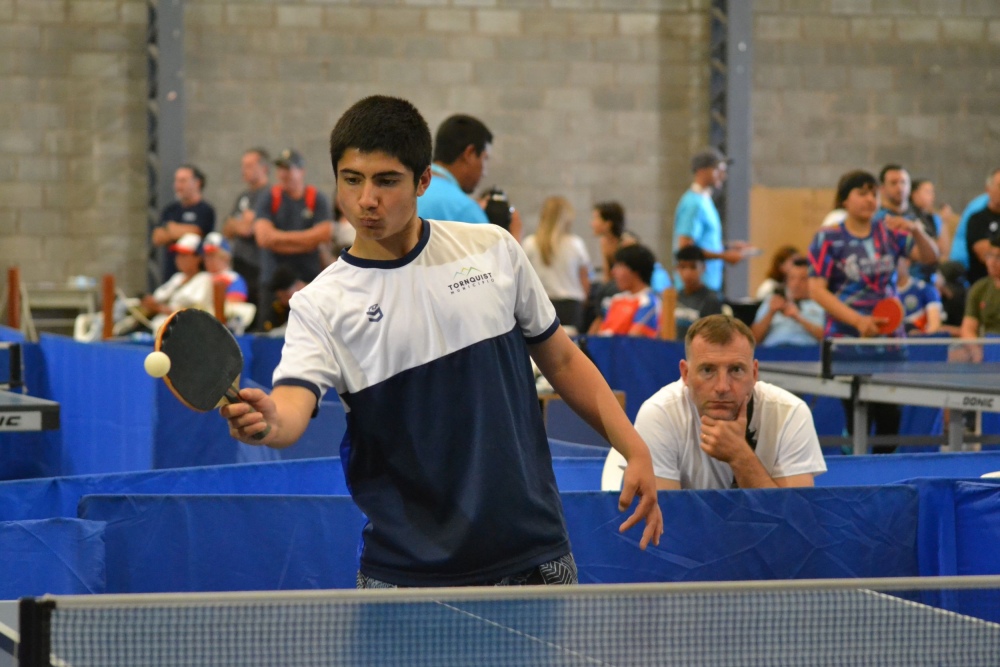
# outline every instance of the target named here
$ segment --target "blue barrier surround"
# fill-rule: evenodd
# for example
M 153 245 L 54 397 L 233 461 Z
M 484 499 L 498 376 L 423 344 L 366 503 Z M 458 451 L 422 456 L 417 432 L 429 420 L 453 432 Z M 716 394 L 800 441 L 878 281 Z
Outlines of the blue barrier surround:
M 912 454 L 896 453 L 891 455 L 841 456 L 827 458 L 828 472 L 816 478 L 817 485 L 830 486 L 850 486 L 895 483 L 914 478 L 969 478 L 1000 470 L 1000 452 L 991 451 L 975 453 L 920 453 Z
M 0 599 L 7 600 L 50 593 L 63 595 L 100 593 L 105 592 L 105 564 L 104 523 L 70 518 L 53 518 L 41 520 L 8 522 L 0 522 L 0 590 Z
M 230 438 L 225 422 L 213 412 L 198 414 L 183 407 L 169 392 L 163 383 L 146 376 L 142 363 L 150 346 L 118 343 L 81 343 L 60 336 L 44 335 L 41 344 L 24 344 L 25 376 L 33 394 L 61 402 L 64 428 L 56 432 L 4 435 L 5 455 L 0 462 L 0 479 L 100 473 L 335 456 L 345 427 L 344 409 L 336 396 L 327 396 L 299 445 L 282 451 L 244 445 Z M 678 364 L 683 355 L 682 343 L 619 337 L 587 339 L 584 347 L 613 387 L 625 391 L 627 414 L 633 418 L 643 402 L 659 388 L 679 378 Z M 244 386 L 270 387 L 271 374 L 280 354 L 282 340 L 248 335 L 238 339 L 244 354 Z M 607 445 L 564 405 L 554 405 L 550 415 L 549 436 L 558 440 L 585 440 L 593 446 Z M 843 411 L 838 400 L 807 398 L 820 434 L 841 434 L 843 427 Z M 940 432 L 940 410 L 917 414 L 908 409 L 904 411 L 904 433 Z M 819 347 L 759 348 L 757 355 L 762 360 L 817 360 Z M 18 331 L 0 329 L 0 337 L 17 338 Z M 827 456 L 840 452 L 836 449 L 827 449 Z
M 911 486 L 751 492 L 735 491 L 664 494 L 660 502 L 667 520 L 662 544 L 640 552 L 641 525 L 621 535 L 617 528 L 627 515 L 617 512 L 617 494 L 594 492 L 561 494 L 582 583 L 845 577 L 913 576 L 918 572 L 916 549 L 918 494 Z M 348 497 L 173 495 L 89 495 L 80 500 L 80 518 L 106 522 L 108 592 L 255 590 L 353 586 L 363 517 Z
M 83 496 L 93 494 L 289 494 L 347 495 L 347 489 L 339 459 L 330 458 L 276 463 L 242 464 L 183 469 L 10 481 L 0 483 L 0 521 L 32 520 L 53 517 L 76 517 L 78 503 Z
M 998 573 L 995 555 L 1000 549 L 1000 481 L 931 479 L 877 487 L 841 487 L 776 490 L 734 490 L 661 493 L 659 499 L 666 523 L 661 546 L 640 552 L 641 525 L 621 535 L 617 529 L 629 513 L 618 513 L 616 492 L 561 493 L 568 525 L 583 583 L 937 575 Z M 237 495 L 178 493 L 195 488 L 172 485 L 168 494 L 127 492 L 84 494 L 78 506 L 79 518 L 105 524 L 101 539 L 81 551 L 74 519 L 0 523 L 10 531 L 27 524 L 33 530 L 49 521 L 57 539 L 36 539 L 6 542 L 0 530 L 0 566 L 4 554 L 17 553 L 9 544 L 20 545 L 22 557 L 10 566 L 28 570 L 17 580 L 45 590 L 67 590 L 66 572 L 82 571 L 89 592 L 99 592 L 92 573 L 107 570 L 107 592 L 226 590 L 352 587 L 362 518 L 348 495 Z M 944 592 L 927 602 L 951 609 L 977 608 L 978 600 Z M 274 466 L 260 465 L 247 476 L 239 483 L 264 486 Z M 329 475 L 332 459 L 314 462 L 320 483 Z M 305 473 L 309 461 L 281 466 Z M 145 487 L 133 484 L 132 489 L 152 490 L 156 480 L 148 479 Z M 7 587 L 10 597 L 34 592 Z M 63 560 L 71 566 L 50 566 Z
M 79 511 L 81 518 L 106 522 L 105 541 L 107 548 L 107 593 L 178 591 L 176 592 L 349 588 L 355 586 L 358 542 L 365 519 L 348 496 L 231 496 L 95 495 L 82 498 Z
M 856 488 L 677 492 L 660 494 L 659 501 L 666 525 L 660 547 L 639 551 L 640 526 L 622 534 L 617 529 L 628 513 L 618 513 L 616 493 L 563 493 L 563 503 L 582 583 L 611 583 L 655 581 L 699 581 L 854 577 L 913 576 L 918 572 L 916 549 L 918 497 L 914 489 L 905 486 Z
M 90 574 L 104 565 L 95 543 L 104 544 L 106 532 L 75 520 L 78 499 L 97 493 L 139 499 L 148 492 L 167 499 L 178 526 L 187 493 L 275 494 L 269 498 L 251 496 L 259 509 L 299 502 L 288 494 L 319 494 L 354 508 L 349 498 L 327 495 L 346 492 L 338 458 L 149 472 L 149 460 L 190 466 L 217 455 L 227 463 L 256 455 L 274 456 L 273 450 L 239 445 L 219 454 L 215 431 L 202 432 L 198 419 L 205 419 L 209 429 L 226 428 L 217 414 L 196 415 L 154 388 L 162 384 L 145 375 L 141 365 L 149 346 L 80 343 L 49 335 L 40 344 L 25 344 L 25 378 L 36 395 L 60 401 L 74 424 L 50 435 L 54 440 L 32 440 L 30 451 L 15 439 L 3 436 L 4 458 L 0 474 L 65 474 L 66 470 L 103 472 L 139 467 L 137 472 L 0 483 L 0 514 L 17 553 L 26 554 L 16 565 L 30 570 L 25 586 L 47 581 L 37 567 L 62 559 L 87 576 L 71 586 L 66 574 L 53 565 L 49 591 L 87 592 L 99 586 Z M 587 557 L 585 575 L 595 582 L 637 556 L 640 571 L 665 572 L 674 577 L 797 576 L 829 570 L 832 576 L 847 576 L 843 572 L 896 568 L 895 576 L 910 574 L 915 561 L 920 574 L 973 574 L 997 571 L 995 555 L 1000 549 L 999 486 L 986 480 L 920 479 L 905 486 L 920 498 L 912 563 L 899 547 L 909 539 L 911 508 L 900 501 L 894 488 L 687 492 L 661 495 L 672 550 L 662 548 L 636 556 L 639 529 L 617 535 L 616 493 L 564 494 L 576 552 Z M 1000 469 L 1000 454 L 899 454 L 889 457 L 830 457 L 830 472 L 816 480 L 823 488 L 846 482 L 880 484 L 916 476 L 937 475 L 959 477 Z M 614 375 L 641 370 L 637 385 L 656 391 L 670 380 L 663 377 L 662 357 L 673 353 L 675 371 L 681 345 L 631 339 L 594 339 L 588 352 Z M 551 441 L 557 478 L 561 491 L 597 489 L 606 448 Z M 344 414 L 336 401 L 323 404 L 314 443 L 318 451 L 335 453 Z M 281 343 L 273 339 L 241 340 L 250 374 L 265 373 Z M 768 549 L 772 533 L 810 552 L 806 562 L 789 560 L 799 552 Z M 784 534 L 788 525 L 811 530 L 809 520 L 821 527 L 830 522 L 846 533 L 805 533 L 810 539 Z M 20 537 L 42 529 L 55 531 L 46 544 L 36 539 L 38 554 L 28 554 Z M 220 514 L 212 540 L 230 546 L 236 532 Z M 177 539 L 169 531 L 148 533 L 155 512 L 130 519 L 147 527 L 143 537 Z M 641 389 L 625 387 L 630 411 L 641 406 Z M 337 548 L 351 548 L 352 570 L 360 527 Z M 718 563 L 695 559 L 698 554 L 732 554 Z M 744 539 L 744 559 L 724 541 Z M 237 508 L 243 497 L 228 496 L 224 506 Z M 947 609 L 966 604 L 960 596 L 949 599 Z M 0 538 L 0 567 L 8 563 L 1 559 L 8 544 Z M 173 439 L 152 431 L 173 428 Z M 91 558 L 78 569 L 76 553 Z M 320 516 L 324 498 L 309 511 Z M 26 532 L 21 524 L 30 520 L 38 525 Z M 240 560 L 229 546 L 230 566 Z M 132 546 L 115 540 L 115 550 Z M 62 514 L 69 522 L 47 521 Z M 663 561 L 650 566 L 649 556 Z M 896 517 L 883 513 L 895 507 Z M 90 537 L 84 549 L 81 535 Z M 612 350 L 615 358 L 600 356 Z
M 77 505 L 82 496 L 92 494 L 196 494 L 200 493 L 237 494 L 299 494 L 348 495 L 340 457 L 318 457 L 314 459 L 305 459 L 120 473 L 0 481 L 0 521 L 28 520 L 55 517 L 75 517 Z M 558 487 L 564 491 L 599 490 L 601 470 L 607 450 L 551 440 L 550 444 Z

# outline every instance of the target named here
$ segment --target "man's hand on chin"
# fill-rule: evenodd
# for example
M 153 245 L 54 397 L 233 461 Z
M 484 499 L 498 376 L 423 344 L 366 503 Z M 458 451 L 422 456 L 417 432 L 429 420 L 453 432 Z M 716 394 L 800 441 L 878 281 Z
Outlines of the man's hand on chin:
M 701 440 L 700 445 L 703 451 L 715 459 L 729 463 L 748 453 L 752 455 L 752 451 L 747 444 L 746 439 L 748 397 L 741 404 L 736 419 L 732 420 L 719 419 L 705 415 L 701 415 Z

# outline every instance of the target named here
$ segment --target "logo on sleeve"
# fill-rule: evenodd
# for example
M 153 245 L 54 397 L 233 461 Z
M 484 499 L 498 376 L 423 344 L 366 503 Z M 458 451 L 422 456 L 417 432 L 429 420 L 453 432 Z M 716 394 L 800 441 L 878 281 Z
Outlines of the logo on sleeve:
M 369 322 L 378 322 L 382 320 L 384 315 L 379 305 L 378 304 L 374 304 L 367 309 L 366 313 L 368 317 Z
M 450 293 L 454 294 L 460 292 L 489 283 L 493 283 L 494 279 L 491 272 L 485 272 L 473 267 L 464 267 L 454 273 L 452 282 L 448 285 Z

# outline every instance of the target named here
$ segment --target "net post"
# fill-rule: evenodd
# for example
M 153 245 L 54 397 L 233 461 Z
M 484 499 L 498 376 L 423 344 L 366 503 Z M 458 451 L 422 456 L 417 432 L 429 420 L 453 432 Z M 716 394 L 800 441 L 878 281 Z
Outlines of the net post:
M 822 343 L 821 354 L 821 377 L 825 379 L 829 379 L 833 377 L 832 370 L 832 355 L 833 341 L 829 338 L 824 338 Z
M 38 600 L 34 598 L 21 598 L 19 602 L 19 614 L 20 640 L 18 648 L 18 667 L 50 667 L 51 641 L 51 615 L 55 608 L 55 602 L 51 600 Z
M 20 275 L 19 267 L 13 266 L 8 268 L 7 295 L 7 322 L 10 327 L 14 329 L 20 330 L 21 322 L 21 308 Z
M 115 279 L 113 274 L 108 273 L 102 276 L 102 316 L 103 322 L 102 339 L 108 339 L 113 336 L 114 322 L 115 286 Z
M 213 304 L 215 317 L 224 324 L 226 323 L 225 310 L 225 301 L 227 286 L 224 282 L 219 281 L 213 283 Z

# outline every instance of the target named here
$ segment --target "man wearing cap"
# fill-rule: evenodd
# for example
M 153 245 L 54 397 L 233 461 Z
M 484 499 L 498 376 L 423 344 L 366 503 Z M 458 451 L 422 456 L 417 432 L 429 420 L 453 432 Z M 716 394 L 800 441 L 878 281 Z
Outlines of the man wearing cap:
M 168 248 L 174 254 L 178 270 L 150 295 L 146 295 L 141 299 L 141 304 L 147 316 L 153 317 L 154 331 L 158 328 L 158 323 L 175 311 L 182 308 L 198 306 L 202 304 L 206 293 L 211 293 L 211 279 L 208 273 L 201 271 L 201 261 L 200 248 L 202 241 L 201 235 L 194 233 L 186 233 Z
M 489 219 L 481 205 L 470 196 L 484 175 L 491 152 L 492 134 L 481 120 L 465 115 L 455 115 L 446 119 L 439 127 L 435 136 L 433 160 L 431 167 L 432 177 L 429 187 L 417 200 L 418 214 L 421 218 L 449 221 L 489 224 Z
M 672 252 L 687 246 L 695 245 L 701 249 L 706 259 L 703 282 L 710 290 L 721 292 L 723 279 L 723 261 L 734 265 L 743 259 L 743 252 L 737 247 L 726 249 L 724 245 L 721 220 L 712 198 L 712 193 L 723 185 L 726 177 L 728 159 L 716 148 L 707 148 L 692 157 L 693 183 L 680 199 L 675 212 Z
M 178 241 L 185 234 L 195 234 L 199 237 L 203 237 L 215 228 L 215 212 L 213 207 L 203 199 L 202 193 L 206 182 L 205 176 L 201 170 L 191 164 L 185 164 L 176 169 L 174 177 L 174 191 L 177 199 L 166 206 L 161 213 L 159 225 L 153 229 L 151 241 L 154 246 L 168 246 L 168 250 L 161 276 L 171 276 L 178 270 L 175 260 L 175 253 L 169 247 Z
M 248 291 L 248 300 L 253 303 L 258 303 L 259 251 L 254 236 L 253 224 L 257 207 L 269 188 L 270 175 L 269 171 L 270 157 L 264 148 L 252 148 L 244 153 L 241 159 L 241 176 L 247 188 L 237 196 L 229 216 L 224 223 L 222 232 L 232 245 L 232 268 L 246 280 Z
M 264 318 L 273 299 L 269 285 L 276 268 L 286 266 L 301 280 L 307 283 L 317 276 L 322 268 L 319 246 L 332 240 L 334 229 L 329 199 L 314 186 L 305 184 L 305 160 L 299 152 L 293 149 L 284 149 L 275 161 L 277 184 L 264 194 L 255 210 L 256 218 L 253 224 L 255 240 L 260 249 L 260 290 L 258 319 Z

